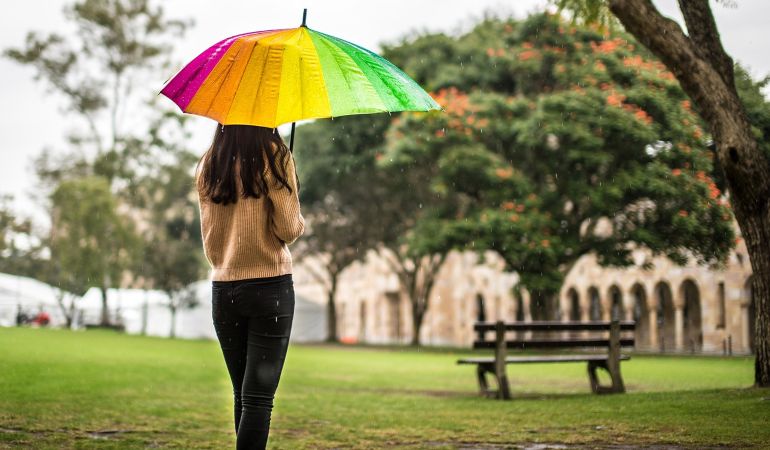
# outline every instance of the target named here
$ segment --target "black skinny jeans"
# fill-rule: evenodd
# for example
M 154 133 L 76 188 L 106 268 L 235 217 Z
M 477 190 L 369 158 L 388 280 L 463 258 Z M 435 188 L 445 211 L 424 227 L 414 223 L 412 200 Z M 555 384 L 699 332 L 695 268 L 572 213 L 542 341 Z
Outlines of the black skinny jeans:
M 233 387 L 235 428 L 237 436 L 236 445 L 237 450 L 254 449 L 264 449 L 267 442 L 274 397 L 279 381 L 287 351 L 294 312 L 295 299 L 291 274 L 273 277 L 222 282 L 216 280 L 212 284 L 212 313 L 214 325 Z

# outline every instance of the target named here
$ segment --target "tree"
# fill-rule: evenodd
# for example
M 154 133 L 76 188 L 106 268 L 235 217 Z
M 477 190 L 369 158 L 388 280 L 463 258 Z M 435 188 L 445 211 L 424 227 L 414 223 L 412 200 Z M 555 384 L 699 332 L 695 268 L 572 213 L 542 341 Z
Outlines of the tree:
M 156 285 L 168 292 L 176 292 L 180 282 L 189 280 L 200 271 L 200 256 L 191 254 L 197 242 L 188 236 L 190 227 L 195 228 L 194 238 L 200 235 L 195 220 L 189 217 L 195 203 L 190 199 L 191 175 L 193 157 L 183 149 L 171 148 L 167 128 L 176 128 L 171 133 L 183 132 L 179 115 L 164 112 L 154 104 L 155 92 L 136 88 L 145 84 L 149 74 L 170 70 L 169 59 L 173 40 L 183 35 L 190 22 L 166 19 L 162 7 L 152 6 L 150 0 L 80 0 L 65 8 L 66 17 L 76 25 L 77 33 L 71 40 L 55 33 L 45 34 L 29 32 L 24 47 L 5 49 L 5 56 L 34 69 L 36 78 L 65 101 L 65 108 L 74 124 L 81 125 L 68 136 L 66 152 L 43 152 L 36 160 L 36 172 L 46 194 L 73 180 L 98 176 L 106 181 L 119 207 L 138 228 L 154 251 L 148 253 Z M 121 260 L 121 264 L 130 264 L 135 273 L 120 280 L 112 276 L 100 282 L 105 300 L 108 284 L 137 279 L 141 274 L 140 265 Z M 132 238 L 121 251 L 134 255 L 136 240 Z M 125 267 L 103 268 L 111 273 L 122 273 Z M 86 266 L 72 266 L 86 271 L 76 279 L 90 276 Z M 152 181 L 149 176 L 158 176 L 167 183 Z
M 342 117 L 331 121 L 318 121 L 298 128 L 297 165 L 302 181 L 300 193 L 303 212 L 308 224 L 308 229 L 297 250 L 298 260 L 304 260 L 307 268 L 315 279 L 323 286 L 327 297 L 327 341 L 338 342 L 335 301 L 339 277 L 343 271 L 353 263 L 364 259 L 368 251 L 376 246 L 382 234 L 382 228 L 377 225 L 377 196 L 379 191 L 374 180 L 380 177 L 375 162 L 375 155 L 384 140 L 383 135 L 389 123 L 387 115 Z
M 129 132 L 132 117 L 142 117 L 136 111 L 147 105 L 138 99 L 134 91 L 148 74 L 167 69 L 172 39 L 182 36 L 189 24 L 183 21 L 166 19 L 161 7 L 152 7 L 149 0 L 80 0 L 65 8 L 65 16 L 77 26 L 76 39 L 68 39 L 56 33 L 42 34 L 35 32 L 28 33 L 24 47 L 6 49 L 4 55 L 21 64 L 31 66 L 35 71 L 35 78 L 46 84 L 49 90 L 65 100 L 65 108 L 74 122 L 85 125 L 85 129 L 77 129 L 67 136 L 72 152 L 46 165 L 47 158 L 40 161 L 38 173 L 51 187 L 63 178 L 89 174 L 103 176 L 111 182 L 119 178 L 124 181 L 123 186 L 111 186 L 120 191 L 131 179 L 133 174 L 132 159 L 142 148 Z
M 150 128 L 146 157 L 138 163 L 142 175 L 135 183 L 134 203 L 142 212 L 142 257 L 137 259 L 132 271 L 137 279 L 136 283 L 144 287 L 162 290 L 168 297 L 167 305 L 171 313 L 171 326 L 169 334 L 172 339 L 176 334 L 176 314 L 179 309 L 196 307 L 197 298 L 189 285 L 204 276 L 205 263 L 201 249 L 200 218 L 197 212 L 197 199 L 193 190 L 194 181 L 192 173 L 198 158 L 186 146 L 184 131 L 187 118 L 173 113 L 165 113 L 166 117 L 156 120 Z
M 428 301 L 435 277 L 451 247 L 434 247 L 437 242 L 421 239 L 423 235 L 410 232 L 422 218 L 430 216 L 443 197 L 434 195 L 422 181 L 431 167 L 414 167 L 407 170 L 389 165 L 384 159 L 385 130 L 391 126 L 391 117 L 386 114 L 337 118 L 333 121 L 320 121 L 301 127 L 297 161 L 304 178 L 301 194 L 303 212 L 309 219 L 309 231 L 303 242 L 302 254 L 315 256 L 323 262 L 324 273 L 317 273 L 308 265 L 315 278 L 325 286 L 328 298 L 327 307 L 330 339 L 336 339 L 336 309 L 334 305 L 338 276 L 353 262 L 364 259 L 369 250 L 374 250 L 383 258 L 398 277 L 400 298 L 410 304 L 413 327 L 412 344 L 418 346 L 420 327 L 428 307 Z
M 422 322 L 429 309 L 429 300 L 437 275 L 453 245 L 451 241 L 439 238 L 446 228 L 440 218 L 461 214 L 462 202 L 451 192 L 436 190 L 430 181 L 440 168 L 427 161 L 415 160 L 405 161 L 402 154 L 387 151 L 377 158 L 380 176 L 381 195 L 378 200 L 379 212 L 377 219 L 383 227 L 379 238 L 378 253 L 388 264 L 399 280 L 399 297 L 409 302 L 412 324 L 411 346 L 419 346 Z M 410 140 L 391 124 L 389 139 L 406 145 Z M 396 117 L 393 123 L 400 124 L 401 118 Z
M 489 19 L 458 40 L 445 62 L 429 60 L 408 50 L 410 45 L 420 46 L 419 42 L 403 44 L 395 58 L 407 58 L 401 63 L 432 67 L 434 76 L 425 79 L 446 111 L 442 114 L 408 115 L 394 128 L 386 157 L 403 168 L 434 166 L 437 170 L 424 182 L 438 195 L 452 194 L 455 198 L 437 219 L 443 226 L 429 228 L 428 236 L 461 248 L 492 249 L 501 254 L 510 269 L 517 271 L 533 302 L 533 319 L 553 319 L 557 311 L 556 295 L 566 274 L 581 255 L 595 251 L 603 265 L 631 265 L 631 249 L 640 245 L 683 264 L 691 256 L 705 263 L 721 264 L 733 244 L 730 211 L 713 174 L 713 165 L 697 118 L 670 73 L 625 35 L 605 37 L 594 29 L 571 26 L 556 16 L 541 13 L 521 22 Z M 449 80 L 446 73 L 458 74 Z
M 609 10 L 640 42 L 659 58 L 674 75 L 706 123 L 716 145 L 716 157 L 725 177 L 734 213 L 746 243 L 752 267 L 756 312 L 755 327 L 755 386 L 770 387 L 770 153 L 766 145 L 759 144 L 768 140 L 767 129 L 755 129 L 737 90 L 734 63 L 722 46 L 721 38 L 708 0 L 679 1 L 679 6 L 687 29 L 686 33 L 674 20 L 664 17 L 650 0 L 557 0 L 556 4 L 575 13 L 577 17 L 593 20 Z
M 33 253 L 35 248 L 32 236 L 32 225 L 30 220 L 19 216 L 11 207 L 11 202 L 13 198 L 9 195 L 1 195 L 0 200 L 0 272 L 28 276 L 30 272 L 34 270 L 34 265 L 28 257 Z
M 117 203 L 110 190 L 106 179 L 99 177 L 87 177 L 82 179 L 63 181 L 51 195 L 52 219 L 51 229 L 47 244 L 50 251 L 49 269 L 46 278 L 62 290 L 82 295 L 92 286 L 100 287 L 102 294 L 102 306 L 101 325 L 110 324 L 107 301 L 107 287 L 118 283 L 134 257 L 132 253 L 137 247 L 136 237 L 130 222 L 117 211 Z

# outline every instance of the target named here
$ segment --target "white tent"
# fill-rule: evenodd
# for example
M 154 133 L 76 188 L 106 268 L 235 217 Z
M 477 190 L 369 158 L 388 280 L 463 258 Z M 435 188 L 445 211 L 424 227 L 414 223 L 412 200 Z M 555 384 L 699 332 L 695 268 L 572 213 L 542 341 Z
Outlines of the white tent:
M 163 291 L 132 289 L 107 289 L 108 312 L 112 323 L 122 325 L 127 333 L 167 337 L 171 334 L 171 316 L 167 296 Z M 16 322 L 16 316 L 20 309 L 28 315 L 33 315 L 40 311 L 46 311 L 51 317 L 51 326 L 64 326 L 66 322 L 56 299 L 59 294 L 59 289 L 33 279 L 0 273 L 0 326 L 13 326 Z M 211 281 L 202 280 L 190 285 L 196 299 L 194 307 L 177 309 L 176 318 L 176 336 L 180 338 L 199 338 L 216 339 L 212 321 L 211 296 Z M 290 341 L 295 342 L 310 342 L 323 340 L 326 335 L 326 319 L 324 306 L 295 295 L 295 310 Z M 76 311 L 73 329 L 100 323 L 102 308 L 102 292 L 97 288 L 91 288 L 82 298 L 68 294 L 65 298 L 65 305 L 74 300 Z
M 143 333 L 155 336 L 169 336 L 171 328 L 171 315 L 166 294 L 160 291 L 150 291 L 131 289 L 108 289 L 108 305 L 111 319 L 115 322 L 123 325 L 127 333 L 136 334 Z M 182 338 L 202 338 L 215 339 L 216 335 L 212 322 L 211 284 L 210 280 L 201 280 L 189 286 L 195 294 L 195 306 L 188 308 L 178 308 L 176 316 L 176 336 Z M 295 295 L 295 312 L 290 340 L 294 342 L 309 342 L 324 340 L 326 333 L 326 322 L 324 306 Z M 101 293 L 97 288 L 90 289 L 78 304 L 83 313 L 83 324 L 98 324 L 101 312 Z
M 42 311 L 49 313 L 51 326 L 62 326 L 67 323 L 57 301 L 57 296 L 61 294 L 59 289 L 34 279 L 4 273 L 0 273 L 0 326 L 14 326 L 16 322 L 16 317 L 19 312 L 32 316 Z M 63 298 L 66 306 L 75 297 L 69 294 Z

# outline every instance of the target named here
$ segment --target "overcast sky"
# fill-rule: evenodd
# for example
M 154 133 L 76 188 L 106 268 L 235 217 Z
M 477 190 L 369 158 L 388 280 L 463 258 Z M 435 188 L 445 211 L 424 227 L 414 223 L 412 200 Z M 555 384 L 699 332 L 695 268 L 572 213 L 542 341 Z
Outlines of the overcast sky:
M 455 33 L 466 29 L 487 10 L 518 17 L 544 8 L 546 0 L 372 0 L 276 1 L 254 0 L 166 0 L 162 2 L 169 17 L 194 19 L 195 25 L 176 49 L 175 59 L 186 62 L 217 40 L 242 32 L 274 28 L 294 27 L 300 24 L 302 9 L 308 8 L 308 26 L 340 37 L 377 51 L 382 42 L 394 42 L 411 32 L 428 30 Z M 31 158 L 45 148 L 62 148 L 63 134 L 72 124 L 61 112 L 62 100 L 45 92 L 44 86 L 32 80 L 33 70 L 0 57 L 0 97 L 2 104 L 0 127 L 0 194 L 14 194 L 18 210 L 30 212 L 30 191 L 34 189 Z M 737 0 L 738 8 L 713 7 L 726 49 L 736 60 L 749 67 L 756 78 L 770 74 L 770 34 L 767 30 L 767 19 L 770 15 L 770 2 L 766 0 Z M 5 1 L 0 21 L 0 48 L 21 46 L 28 30 L 66 32 L 71 29 L 62 16 L 62 6 L 72 2 L 63 0 L 26 0 L 9 5 Z M 212 127 L 212 120 L 197 117 L 194 123 L 202 131 L 194 144 L 204 150 Z M 680 21 L 675 0 L 656 0 L 656 4 L 663 12 Z M 162 73 L 146 89 L 156 93 L 170 74 Z

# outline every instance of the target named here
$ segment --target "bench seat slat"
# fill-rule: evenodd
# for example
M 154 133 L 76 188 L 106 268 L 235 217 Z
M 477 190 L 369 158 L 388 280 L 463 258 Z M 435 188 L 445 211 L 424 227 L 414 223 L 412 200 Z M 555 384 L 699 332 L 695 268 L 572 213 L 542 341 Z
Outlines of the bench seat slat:
M 605 361 L 608 359 L 608 355 L 559 355 L 541 356 L 510 356 L 505 359 L 506 364 L 521 363 L 543 363 L 576 362 Z M 460 364 L 493 364 L 495 360 L 494 357 L 471 357 L 459 359 L 456 363 Z M 625 355 L 621 355 L 620 360 L 629 360 L 631 356 Z
M 579 322 L 575 321 L 571 322 L 547 321 L 534 321 L 530 322 L 523 322 L 505 323 L 505 331 L 608 331 L 610 327 L 611 322 L 607 321 Z M 486 331 L 491 332 L 495 330 L 495 322 L 478 322 L 474 324 L 474 331 Z M 634 330 L 636 325 L 634 321 L 619 321 L 621 331 L 630 331 Z
M 511 340 L 506 341 L 506 346 L 510 349 L 514 350 L 531 349 L 560 348 L 593 347 L 609 347 L 609 339 L 584 339 L 562 340 L 551 339 Z M 473 349 L 495 348 L 495 341 L 475 341 L 473 345 Z M 631 338 L 620 338 L 620 346 L 634 346 L 635 339 Z

